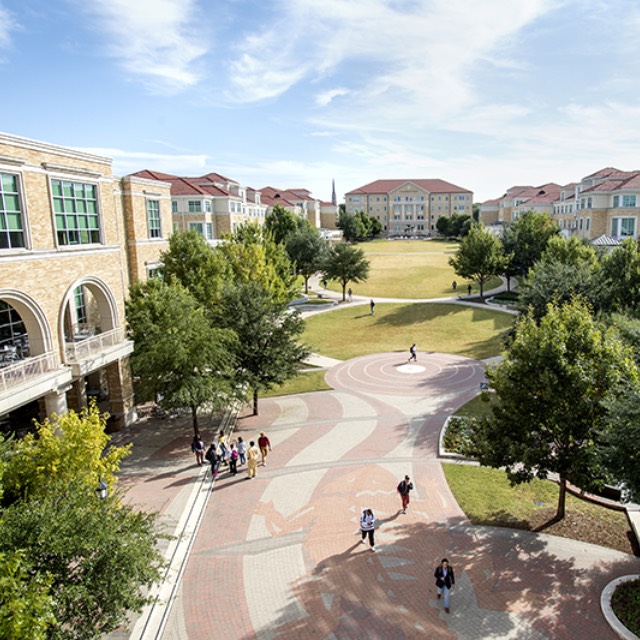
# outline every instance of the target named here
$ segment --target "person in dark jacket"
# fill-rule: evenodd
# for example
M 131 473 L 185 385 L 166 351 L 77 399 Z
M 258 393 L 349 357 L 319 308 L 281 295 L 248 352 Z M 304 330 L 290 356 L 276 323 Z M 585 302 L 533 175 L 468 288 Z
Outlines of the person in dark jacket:
M 410 498 L 409 493 L 414 488 L 409 476 L 407 474 L 404 479 L 398 484 L 397 488 L 397 492 L 400 494 L 402 502 L 402 512 L 405 513 L 410 502 Z
M 441 562 L 435 569 L 434 576 L 436 578 L 437 598 L 440 599 L 444 594 L 444 609 L 446 613 L 450 613 L 449 604 L 449 595 L 451 589 L 455 583 L 454 569 L 450 566 L 449 566 L 447 558 L 443 558 Z

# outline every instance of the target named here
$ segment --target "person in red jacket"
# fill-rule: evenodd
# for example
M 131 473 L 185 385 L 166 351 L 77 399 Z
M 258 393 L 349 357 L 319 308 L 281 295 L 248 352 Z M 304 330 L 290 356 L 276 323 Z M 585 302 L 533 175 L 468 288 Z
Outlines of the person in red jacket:
M 409 493 L 414 488 L 409 476 L 407 474 L 404 479 L 397 485 L 397 490 L 400 495 L 402 502 L 402 512 L 406 514 L 407 507 L 410 502 L 410 498 Z
M 271 445 L 269 439 L 264 432 L 260 432 L 260 435 L 258 439 L 258 446 L 260 450 L 261 454 L 261 462 L 262 466 L 266 466 L 266 458 L 268 453 L 271 449 Z

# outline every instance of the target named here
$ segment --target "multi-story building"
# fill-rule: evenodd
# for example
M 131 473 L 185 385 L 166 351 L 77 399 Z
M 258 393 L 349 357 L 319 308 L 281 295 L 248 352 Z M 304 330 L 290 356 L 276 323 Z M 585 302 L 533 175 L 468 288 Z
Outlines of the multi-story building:
M 560 197 L 563 188 L 555 183 L 548 183 L 540 186 L 515 186 L 508 189 L 502 197 L 486 201 L 481 204 L 479 210 L 479 220 L 485 225 L 510 222 L 516 219 L 522 212 L 532 210 L 537 212 L 553 214 L 554 204 Z
M 211 242 L 235 231 L 240 224 L 248 222 L 263 224 L 267 208 L 262 202 L 260 192 L 241 185 L 237 182 L 216 173 L 210 173 L 200 177 L 182 177 L 155 171 L 144 170 L 133 174 L 133 176 L 154 181 L 165 182 L 170 185 L 172 213 L 174 230 L 181 231 L 195 230 Z
M 578 182 L 573 182 L 561 187 L 553 182 L 539 187 L 512 187 L 500 198 L 487 201 L 480 205 L 480 220 L 485 224 L 511 222 L 523 211 L 530 210 L 547 212 L 552 216 L 565 236 L 574 235 L 592 241 L 606 236 L 614 241 L 619 241 L 627 237 L 638 238 L 640 234 L 640 171 L 623 171 L 608 167 L 587 176 Z
M 455 213 L 472 216 L 473 206 L 473 192 L 440 179 L 381 179 L 373 182 L 345 194 L 347 212 L 352 213 L 363 211 L 368 215 L 379 220 L 387 234 L 391 236 L 398 235 L 425 236 L 436 234 L 437 220 L 443 216 L 450 216 Z
M 88 396 L 94 395 L 111 416 L 110 424 L 113 429 L 136 419 L 129 359 L 133 346 L 124 333 L 124 301 L 130 283 L 153 274 L 171 231 L 170 185 L 130 176 L 121 180 L 113 176 L 110 158 L 0 133 L 0 420 L 17 424 L 24 415 L 41 418 L 86 406 Z
M 267 213 L 271 212 L 274 205 L 279 205 L 298 216 L 305 217 L 312 227 L 320 229 L 337 229 L 338 207 L 336 203 L 320 201 L 312 196 L 308 189 L 278 189 L 268 186 L 260 189 L 262 200 L 268 207 Z

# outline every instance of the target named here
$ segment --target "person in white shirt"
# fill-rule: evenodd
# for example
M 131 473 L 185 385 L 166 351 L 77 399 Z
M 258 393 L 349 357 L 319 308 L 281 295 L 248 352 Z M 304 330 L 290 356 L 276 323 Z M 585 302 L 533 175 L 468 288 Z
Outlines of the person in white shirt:
M 360 519 L 360 525 L 362 536 L 361 543 L 365 545 L 365 539 L 368 534 L 371 551 L 375 552 L 374 530 L 375 526 L 375 515 L 371 509 L 364 509 Z

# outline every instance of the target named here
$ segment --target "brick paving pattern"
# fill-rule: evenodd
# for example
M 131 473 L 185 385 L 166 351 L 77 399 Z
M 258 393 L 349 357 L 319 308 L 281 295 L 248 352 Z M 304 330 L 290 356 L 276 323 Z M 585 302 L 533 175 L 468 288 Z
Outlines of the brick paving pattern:
M 260 400 L 260 416 L 241 415 L 235 433 L 247 442 L 264 429 L 273 445 L 266 467 L 258 466 L 257 479 L 247 480 L 244 466 L 233 479 L 224 470 L 216 481 L 163 635 L 163 640 L 295 640 L 313 638 L 327 640 L 424 638 L 478 640 L 486 638 L 526 640 L 615 639 L 599 609 L 601 589 L 616 576 L 640 572 L 640 559 L 614 551 L 552 536 L 470 525 L 452 496 L 437 457 L 437 437 L 447 415 L 476 395 L 483 377 L 484 364 L 452 355 L 418 353 L 418 366 L 406 364 L 406 353 L 363 356 L 336 366 L 326 374 L 335 391 Z M 179 434 L 157 438 L 157 451 L 151 455 L 152 435 L 142 471 L 132 461 L 123 477 L 132 487 L 132 499 L 161 509 L 168 518 L 199 472 L 188 449 L 191 433 L 188 420 Z M 445 555 L 456 570 L 456 585 L 451 594 L 451 614 L 446 614 L 436 596 L 432 570 Z M 376 554 L 360 543 L 359 514 L 364 507 L 372 508 L 377 517 Z M 407 515 L 402 514 L 395 485 L 408 472 L 415 485 Z

